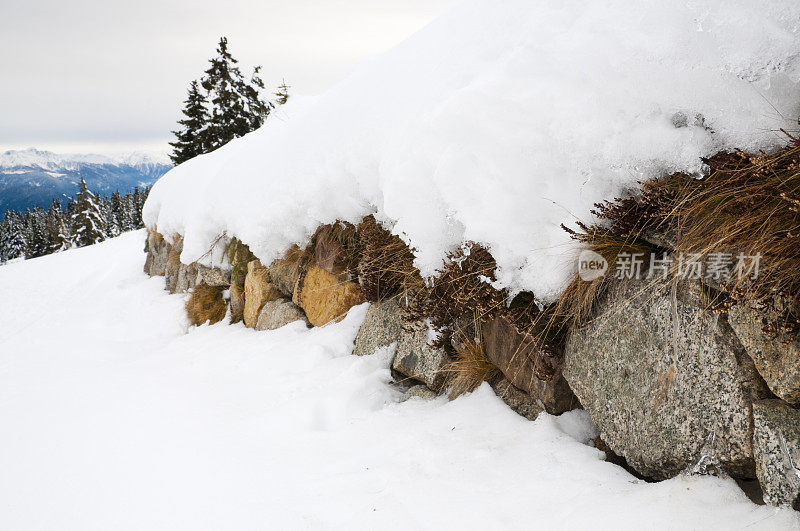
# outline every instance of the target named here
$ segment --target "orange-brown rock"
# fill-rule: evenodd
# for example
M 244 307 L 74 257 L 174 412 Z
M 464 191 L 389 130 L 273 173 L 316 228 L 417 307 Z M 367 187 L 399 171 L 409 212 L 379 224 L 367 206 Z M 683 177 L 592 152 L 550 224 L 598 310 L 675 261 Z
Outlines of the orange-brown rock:
M 299 280 L 292 300 L 304 310 L 310 323 L 315 326 L 321 326 L 335 320 L 340 320 L 352 306 L 362 303 L 364 299 L 359 286 L 353 282 L 341 282 L 332 274 L 313 263 Z
M 246 326 L 252 328 L 256 326 L 259 314 L 266 303 L 272 301 L 281 297 L 281 294 L 275 288 L 270 281 L 270 276 L 268 270 L 258 260 L 254 260 L 248 263 L 244 286 L 244 298 L 243 319 Z

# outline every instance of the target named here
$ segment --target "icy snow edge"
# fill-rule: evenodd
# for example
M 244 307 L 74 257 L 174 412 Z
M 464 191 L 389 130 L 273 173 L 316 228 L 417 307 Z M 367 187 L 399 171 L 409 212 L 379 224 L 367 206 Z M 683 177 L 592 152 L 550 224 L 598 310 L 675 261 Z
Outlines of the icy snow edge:
M 361 65 L 345 80 L 319 98 L 294 100 L 277 110 L 260 130 L 173 169 L 155 185 L 143 211 L 146 224 L 167 236 L 184 235 L 182 262 L 203 258 L 222 233 L 242 239 L 265 264 L 295 243 L 303 245 L 318 225 L 339 220 L 354 222 L 373 212 L 414 248 L 417 264 L 424 275 L 436 274 L 446 252 L 469 240 L 487 244 L 498 263 L 498 287 L 531 291 L 546 303 L 559 295 L 574 268 L 575 246 L 559 225 L 589 220 L 593 203 L 620 195 L 644 179 L 676 171 L 699 173 L 702 158 L 724 149 L 772 150 L 786 143 L 778 128 L 795 128 L 800 111 L 800 2 L 785 0 L 767 2 L 716 0 L 685 2 L 647 1 L 505 1 L 501 9 L 491 0 L 466 1 L 395 48 Z

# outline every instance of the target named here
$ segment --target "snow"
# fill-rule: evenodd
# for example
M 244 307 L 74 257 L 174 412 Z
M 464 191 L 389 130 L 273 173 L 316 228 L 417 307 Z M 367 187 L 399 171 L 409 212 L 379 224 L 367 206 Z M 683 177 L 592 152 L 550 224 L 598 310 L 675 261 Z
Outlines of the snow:
M 205 254 L 221 233 L 239 237 L 266 263 L 294 243 L 305 243 L 318 224 L 342 220 L 355 222 L 372 212 L 415 247 L 417 263 L 424 275 L 434 274 L 445 253 L 468 239 L 487 244 L 498 263 L 498 286 L 533 291 L 545 302 L 557 296 L 572 271 L 576 249 L 559 224 L 591 220 L 590 209 L 596 201 L 611 199 L 644 179 L 673 171 L 702 172 L 701 158 L 723 149 L 775 149 L 787 141 L 778 128 L 796 130 L 800 107 L 800 5 L 794 0 L 601 1 L 468 0 L 395 48 L 364 63 L 338 85 L 318 98 L 292 98 L 272 115 L 261 129 L 174 169 L 156 184 L 145 207 L 145 223 L 169 237 L 178 232 L 185 236 L 182 260 L 188 263 Z
M 0 412 L 0 529 L 223 529 L 304 528 L 391 529 L 606 528 L 790 529 L 800 525 L 797 512 L 753 505 L 729 479 L 686 476 L 655 484 L 640 482 L 620 468 L 601 460 L 602 453 L 585 443 L 595 432 L 584 412 L 575 412 L 530 422 L 512 412 L 485 386 L 450 403 L 446 399 L 398 401 L 401 392 L 390 384 L 387 354 L 350 356 L 353 339 L 367 306 L 358 306 L 339 324 L 307 330 L 299 322 L 271 332 L 256 332 L 239 325 L 188 327 L 182 309 L 184 296 L 165 293 L 162 278 L 142 274 L 144 231 L 135 232 L 96 245 L 0 267 Z

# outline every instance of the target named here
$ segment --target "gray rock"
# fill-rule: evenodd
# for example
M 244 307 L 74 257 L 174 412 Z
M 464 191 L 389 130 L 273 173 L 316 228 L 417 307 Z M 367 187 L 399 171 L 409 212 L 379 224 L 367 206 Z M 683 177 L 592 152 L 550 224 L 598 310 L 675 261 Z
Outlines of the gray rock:
M 225 270 L 215 267 L 210 267 L 203 265 L 195 264 L 195 266 L 197 273 L 195 284 L 203 283 L 210 286 L 219 286 L 226 287 L 230 285 L 230 280 L 231 274 L 230 270 Z
M 442 370 L 448 361 L 446 353 L 439 349 L 434 349 L 428 346 L 428 328 L 420 325 L 411 333 L 404 331 L 398 342 L 397 351 L 392 364 L 392 369 L 409 379 L 419 381 L 425 384 L 431 389 L 438 392 L 442 390 L 446 377 Z
M 514 386 L 507 378 L 503 377 L 492 383 L 492 387 L 498 397 L 502 399 L 511 409 L 520 415 L 530 420 L 535 420 L 541 412 L 545 410 L 544 404 L 538 399 L 528 394 Z
M 274 330 L 292 322 L 300 320 L 308 323 L 304 312 L 296 305 L 290 301 L 285 299 L 277 299 L 265 303 L 262 308 L 255 327 L 256 330 Z
M 793 409 L 783 401 L 774 399 L 760 401 L 753 404 L 754 430 L 754 448 L 757 476 L 761 485 L 765 502 L 779 506 L 788 505 L 800 510 L 800 411 Z
M 181 263 L 178 268 L 178 272 L 173 293 L 185 293 L 199 283 L 197 269 L 195 264 L 185 264 Z
M 703 311 L 702 288 L 700 282 L 687 280 L 674 284 L 650 283 L 642 281 L 612 281 L 606 294 L 598 300 L 595 316 L 586 326 L 572 328 L 567 339 L 563 374 L 600 431 L 603 440 L 641 474 L 657 479 L 671 478 L 689 466 L 700 472 L 721 469 L 736 477 L 754 477 L 752 402 L 769 396 L 769 392 L 723 315 Z
M 777 396 L 793 405 L 800 405 L 800 336 L 792 337 L 784 333 L 777 337 L 767 336 L 762 330 L 765 324 L 780 320 L 781 316 L 774 308 L 767 309 L 759 306 L 742 304 L 734 306 L 729 312 L 728 321 L 769 387 Z M 776 300 L 776 306 L 782 310 L 780 301 Z
M 231 324 L 240 322 L 243 320 L 243 316 L 245 303 L 244 289 L 240 286 L 236 284 L 232 284 L 230 287 L 230 300 Z
M 180 261 L 180 252 L 170 248 L 165 270 L 165 289 L 171 293 L 176 293 L 176 288 L 178 281 L 179 274 L 182 264 Z
M 404 402 L 410 399 L 415 397 L 423 399 L 428 400 L 435 398 L 439 395 L 431 390 L 425 385 L 415 385 L 406 390 L 405 393 L 400 397 L 400 402 Z
M 399 341 L 403 332 L 401 323 L 402 312 L 400 307 L 394 299 L 370 304 L 363 322 L 355 339 L 354 355 L 369 355 L 374 353 L 378 348 L 387 346 Z
M 162 236 L 154 231 L 148 231 L 147 237 L 145 243 L 145 247 L 146 259 L 143 271 L 151 276 L 164 276 L 166 272 L 167 255 L 169 250 L 168 245 L 164 240 Z

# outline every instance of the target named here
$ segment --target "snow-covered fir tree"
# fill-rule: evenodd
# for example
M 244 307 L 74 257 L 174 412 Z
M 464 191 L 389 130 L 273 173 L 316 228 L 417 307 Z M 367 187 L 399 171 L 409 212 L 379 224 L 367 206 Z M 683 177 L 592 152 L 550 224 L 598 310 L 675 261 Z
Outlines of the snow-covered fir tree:
M 7 210 L 2 223 L 3 229 L 0 233 L 0 262 L 16 259 L 24 256 L 25 250 L 24 227 L 24 220 L 15 212 Z
M 54 199 L 47 213 L 47 218 L 45 228 L 45 234 L 47 242 L 47 255 L 65 250 L 70 247 L 70 235 L 64 220 L 64 215 L 58 200 Z
M 93 193 L 89 191 L 84 180 L 82 178 L 76 198 L 75 211 L 72 215 L 71 220 L 73 239 L 73 244 L 79 247 L 90 245 L 103 241 L 106 237 L 104 230 L 105 222 L 103 218 L 98 200 Z

